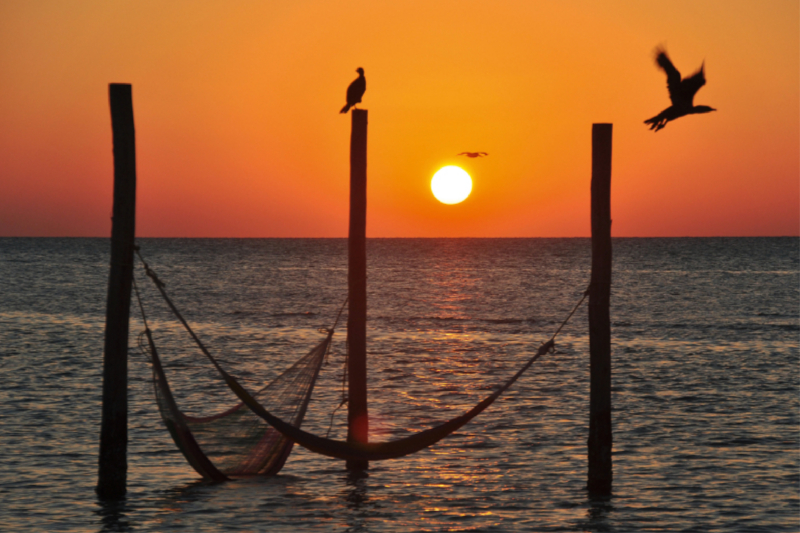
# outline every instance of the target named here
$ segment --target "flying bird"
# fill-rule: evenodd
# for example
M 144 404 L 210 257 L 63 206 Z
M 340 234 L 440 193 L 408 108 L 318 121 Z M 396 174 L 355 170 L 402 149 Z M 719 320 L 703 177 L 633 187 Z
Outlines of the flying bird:
M 488 156 L 488 153 L 484 152 L 463 152 L 456 155 L 459 156 L 464 155 L 470 158 L 472 158 Z
M 366 82 L 363 68 L 359 67 L 356 71 L 359 75 L 348 87 L 346 95 L 346 104 L 340 111 L 340 113 L 347 113 L 351 107 L 361 102 L 362 97 L 366 89 Z
M 658 131 L 663 128 L 670 121 L 686 115 L 706 113 L 717 110 L 705 105 L 693 106 L 693 98 L 698 91 L 706 82 L 703 63 L 697 72 L 682 80 L 681 75 L 672 63 L 664 49 L 656 48 L 656 64 L 667 74 L 667 87 L 672 105 L 657 115 L 645 121 L 644 124 L 649 124 L 651 130 Z

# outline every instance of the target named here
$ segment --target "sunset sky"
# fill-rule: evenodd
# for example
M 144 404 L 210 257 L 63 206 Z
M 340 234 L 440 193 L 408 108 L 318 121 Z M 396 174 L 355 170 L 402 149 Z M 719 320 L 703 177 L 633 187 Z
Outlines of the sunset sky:
M 800 234 L 800 3 L 796 0 L 682 0 L 354 1 L 0 0 L 0 236 L 110 236 L 113 175 L 108 83 L 132 83 L 136 130 L 138 179 L 137 235 L 156 237 L 346 237 L 348 222 L 350 116 L 338 114 L 357 66 L 366 71 L 367 89 L 361 108 L 368 109 L 368 237 L 566 237 L 590 235 L 591 123 L 613 122 L 612 218 L 614 236 L 771 236 Z M 694 99 L 719 111 L 681 118 L 654 134 L 642 122 L 669 106 L 665 75 L 654 65 L 653 50 L 663 44 L 682 75 L 691 75 L 704 61 L 707 82 Z M 439 167 L 461 165 L 474 179 L 472 195 L 460 205 L 443 205 L 431 195 L 430 180 Z M 456 157 L 462 151 L 488 151 L 484 159 Z

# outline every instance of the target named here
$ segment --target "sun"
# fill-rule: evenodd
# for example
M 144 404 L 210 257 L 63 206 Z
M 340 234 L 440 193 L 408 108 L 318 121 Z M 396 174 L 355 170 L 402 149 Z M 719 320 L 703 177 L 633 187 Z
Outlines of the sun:
M 471 192 L 472 188 L 472 180 L 468 173 L 459 167 L 450 165 L 444 167 L 436 172 L 431 181 L 431 190 L 436 199 L 445 204 L 456 204 L 465 200 Z

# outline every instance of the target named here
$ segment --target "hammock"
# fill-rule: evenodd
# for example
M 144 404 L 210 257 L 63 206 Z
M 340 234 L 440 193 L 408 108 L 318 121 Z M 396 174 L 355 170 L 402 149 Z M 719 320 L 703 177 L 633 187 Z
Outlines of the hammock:
M 163 285 L 145 263 L 145 269 L 175 313 L 193 337 L 202 351 L 241 402 L 235 409 L 240 412 L 242 405 L 246 405 L 249 411 L 266 422 L 288 442 L 287 457 L 292 443 L 296 443 L 316 453 L 335 458 L 350 461 L 373 461 L 399 458 L 416 452 L 431 446 L 449 435 L 467 423 L 487 408 L 523 374 L 539 357 L 554 349 L 554 339 L 589 294 L 588 289 L 550 339 L 541 346 L 536 353 L 524 364 L 520 370 L 474 407 L 462 415 L 439 425 L 393 441 L 374 443 L 345 442 L 314 435 L 299 428 L 300 423 L 287 418 L 275 409 L 271 412 L 264 408 L 259 399 L 267 396 L 260 391 L 254 394 L 249 393 L 234 377 L 230 375 L 208 351 L 194 334 L 171 302 L 163 289 Z M 319 367 L 317 367 L 303 407 L 300 411 L 304 414 Z M 192 461 L 196 454 L 183 452 L 189 461 L 201 475 L 205 475 Z M 325 343 L 325 348 L 320 351 L 323 357 L 333 331 L 331 330 L 327 339 L 311 352 L 309 356 Z M 151 353 L 156 354 L 155 346 L 151 343 Z M 176 444 L 183 450 L 182 444 L 176 438 Z M 154 367 L 157 356 L 153 355 Z
M 326 456 L 349 461 L 373 461 L 397 458 L 417 452 L 434 444 L 451 434 L 474 418 L 488 407 L 522 375 L 538 358 L 550 351 L 554 351 L 554 339 L 574 314 L 591 291 L 587 289 L 581 298 L 555 332 L 520 369 L 520 370 L 474 407 L 462 415 L 432 428 L 418 432 L 407 437 L 381 443 L 362 443 L 341 441 L 320 437 L 304 431 L 288 423 L 275 414 L 268 411 L 231 376 L 219 364 L 205 349 L 205 354 L 238 398 L 255 413 L 290 440 L 312 451 Z
M 203 478 L 214 481 L 225 481 L 231 476 L 274 475 L 280 471 L 291 452 L 294 442 L 272 428 L 242 402 L 221 413 L 204 417 L 192 417 L 182 412 L 177 404 L 166 377 L 151 331 L 148 327 L 142 306 L 148 349 L 153 368 L 153 380 L 157 404 L 162 418 L 174 441 L 189 463 Z M 335 324 L 320 343 L 270 383 L 248 397 L 257 402 L 268 402 L 272 409 L 291 427 L 298 429 L 303 420 L 321 365 L 328 350 L 334 332 Z M 170 308 L 206 355 L 210 355 L 186 322 L 164 290 L 164 285 L 144 262 L 147 275 L 151 277 Z M 142 304 L 136 287 L 137 297 Z
M 153 379 L 157 402 L 161 416 L 175 443 L 190 464 L 202 477 L 214 481 L 223 481 L 232 476 L 261 475 L 273 475 L 278 473 L 289 456 L 294 443 L 267 424 L 242 402 L 222 413 L 205 417 L 194 417 L 187 415 L 180 410 L 171 391 L 153 340 L 151 331 L 147 328 L 146 333 L 153 369 Z M 332 329 L 324 340 L 277 378 L 250 397 L 255 401 L 270 400 L 275 409 L 291 428 L 299 428 L 305 414 L 316 379 L 333 334 Z
M 418 432 L 410 436 L 392 441 L 377 443 L 360 443 L 340 441 L 317 436 L 304 431 L 269 412 L 211 357 L 209 357 L 228 385 L 244 404 L 288 439 L 318 454 L 350 461 L 372 461 L 398 458 L 417 452 L 434 444 L 446 437 L 470 421 L 488 407 L 506 390 L 541 356 L 555 347 L 552 339 L 540 347 L 536 354 L 528 360 L 518 372 L 486 398 L 464 414 L 432 428 Z

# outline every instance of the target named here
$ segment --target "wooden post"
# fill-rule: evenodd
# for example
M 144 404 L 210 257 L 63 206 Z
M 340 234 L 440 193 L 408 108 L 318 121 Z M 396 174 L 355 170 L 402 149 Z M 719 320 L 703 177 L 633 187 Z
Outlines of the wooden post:
M 590 419 L 588 445 L 588 491 L 598 495 L 611 495 L 612 475 L 611 375 L 610 320 L 609 310 L 612 263 L 610 196 L 612 140 L 612 124 L 593 124 L 592 133 L 591 225 L 592 229 L 592 267 L 589 304 L 590 356 Z
M 107 302 L 103 368 L 102 412 L 99 459 L 99 473 L 96 491 L 100 499 L 109 500 L 124 498 L 126 492 L 127 462 L 127 357 L 135 229 L 136 176 L 135 151 L 135 139 L 132 102 L 132 90 L 130 84 L 109 84 L 109 93 L 112 124 L 114 167 L 114 184 L 110 268 Z
M 366 280 L 367 276 L 366 248 L 367 160 L 367 110 L 353 109 L 350 154 L 350 201 L 348 286 L 349 292 L 348 339 L 348 442 L 367 443 L 369 426 L 367 404 L 366 332 L 367 310 Z M 360 470 L 368 468 L 368 461 L 347 461 L 347 469 Z

